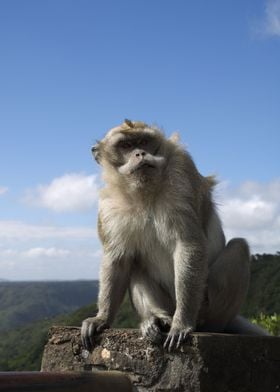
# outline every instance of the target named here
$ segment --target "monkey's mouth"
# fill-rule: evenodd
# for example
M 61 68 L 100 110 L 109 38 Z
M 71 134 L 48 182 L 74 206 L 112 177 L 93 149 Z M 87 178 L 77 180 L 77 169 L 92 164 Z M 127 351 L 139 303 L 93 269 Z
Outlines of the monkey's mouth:
M 142 161 L 144 162 L 141 162 L 135 167 L 130 171 L 130 174 L 137 174 L 137 173 L 141 174 L 145 174 L 145 175 L 149 173 L 151 169 L 156 169 L 156 166 L 146 161 Z
M 149 169 L 155 169 L 155 166 L 148 162 L 145 162 L 145 161 L 141 163 L 133 170 L 133 172 L 138 171 Z

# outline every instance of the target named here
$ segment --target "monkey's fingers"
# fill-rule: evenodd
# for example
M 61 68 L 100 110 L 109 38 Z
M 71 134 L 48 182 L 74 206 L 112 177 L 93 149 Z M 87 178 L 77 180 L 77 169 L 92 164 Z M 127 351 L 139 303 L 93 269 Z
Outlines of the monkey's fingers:
M 168 350 L 170 352 L 174 349 L 176 342 L 176 335 L 174 334 L 169 333 L 166 339 L 164 344 L 164 348 Z
M 90 348 L 91 350 L 94 345 L 94 340 L 93 338 L 96 331 L 96 326 L 92 323 L 90 323 L 90 324 L 87 331 L 87 338 L 89 342 L 90 346 Z
M 81 333 L 81 337 L 82 343 L 85 349 L 89 351 L 91 350 L 92 345 L 90 337 L 90 331 L 89 331 L 92 326 L 91 324 L 90 324 L 86 321 L 85 320 L 82 324 Z M 92 330 L 91 331 L 92 333 Z
M 110 327 L 108 325 L 106 322 L 101 322 L 100 324 L 96 326 L 96 333 L 100 333 L 104 330 Z
M 156 325 L 152 325 L 148 328 L 147 333 L 147 335 L 152 342 L 156 343 L 160 343 L 160 342 L 162 338 L 160 330 Z
M 178 330 L 170 331 L 164 344 L 164 348 L 168 349 L 169 352 L 176 348 L 178 349 L 187 339 L 189 336 L 189 334 L 193 331 L 193 327 L 189 327 L 182 330 Z
M 106 322 L 102 319 L 101 318 L 93 317 L 94 318 L 89 318 L 83 321 L 81 331 L 81 338 L 83 346 L 89 351 L 91 350 L 94 345 L 94 336 L 98 333 L 102 332 L 105 328 L 109 328 Z
M 154 343 L 160 343 L 162 339 L 162 337 L 160 329 L 156 324 L 156 318 L 153 317 L 143 322 L 142 321 L 141 328 L 143 336 L 147 338 Z
M 191 332 L 193 332 L 194 329 L 191 327 L 189 327 L 185 329 L 180 332 L 178 339 L 176 348 L 179 348 L 182 344 L 183 343 L 187 340 Z
M 181 332 L 180 333 L 178 337 L 176 348 L 178 349 L 182 344 L 183 343 L 185 342 L 190 332 L 189 330 L 185 330 Z
M 178 349 L 181 345 L 183 342 L 185 338 L 184 335 L 185 335 L 184 332 L 181 332 L 178 337 L 177 340 L 176 348 Z

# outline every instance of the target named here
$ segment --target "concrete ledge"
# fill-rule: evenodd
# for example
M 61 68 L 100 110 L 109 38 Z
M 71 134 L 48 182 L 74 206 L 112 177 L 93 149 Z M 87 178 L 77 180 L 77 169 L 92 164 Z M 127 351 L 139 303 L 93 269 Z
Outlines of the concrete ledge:
M 80 328 L 74 327 L 52 327 L 49 332 L 49 340 L 45 348 L 42 363 L 42 371 L 53 371 L 57 372 L 70 371 L 83 371 L 116 370 L 124 372 L 129 376 L 133 383 L 136 391 L 176 391 L 199 392 L 280 392 L 280 338 L 200 333 L 192 334 L 190 341 L 178 350 L 172 353 L 168 353 L 161 347 L 152 345 L 146 340 L 142 338 L 138 330 L 119 330 L 111 329 L 104 332 L 96 338 L 96 345 L 91 354 L 82 348 L 80 337 Z

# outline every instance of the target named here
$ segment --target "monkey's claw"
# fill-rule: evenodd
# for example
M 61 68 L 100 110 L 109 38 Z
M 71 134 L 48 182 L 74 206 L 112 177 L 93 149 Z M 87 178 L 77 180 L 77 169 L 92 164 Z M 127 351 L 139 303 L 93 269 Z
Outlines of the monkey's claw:
M 194 331 L 192 327 L 187 327 L 189 328 L 181 329 L 171 329 L 166 339 L 164 344 L 164 348 L 168 350 L 170 352 L 176 348 L 178 349 L 181 345 L 182 343 L 186 341 L 190 333 Z
M 83 321 L 81 329 L 81 338 L 83 346 L 89 351 L 91 351 L 91 350 L 94 345 L 94 335 L 100 333 L 105 329 L 109 327 L 106 321 L 103 319 L 99 317 L 91 317 L 93 318 L 88 318 Z

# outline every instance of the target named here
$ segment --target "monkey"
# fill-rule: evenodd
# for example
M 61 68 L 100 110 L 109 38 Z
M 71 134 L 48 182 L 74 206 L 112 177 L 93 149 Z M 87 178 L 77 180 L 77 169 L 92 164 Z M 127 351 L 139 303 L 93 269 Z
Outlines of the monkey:
M 122 124 L 110 130 L 103 139 L 93 146 L 92 151 L 95 159 L 102 167 L 105 186 L 100 192 L 98 222 L 98 231 L 103 247 L 104 254 L 101 265 L 97 315 L 82 321 L 81 336 L 84 347 L 90 350 L 94 344 L 94 336 L 111 325 L 127 290 L 133 306 L 141 320 L 140 328 L 143 336 L 156 344 L 163 344 L 164 348 L 170 351 L 180 347 L 192 332 L 199 331 L 267 335 L 266 331 L 252 324 L 238 314 L 248 289 L 250 270 L 250 251 L 246 240 L 242 238 L 233 238 L 227 244 L 213 196 L 213 190 L 216 184 L 215 177 L 205 177 L 200 174 L 189 152 L 181 145 L 176 135 L 168 139 L 160 128 L 137 121 L 125 120 Z

